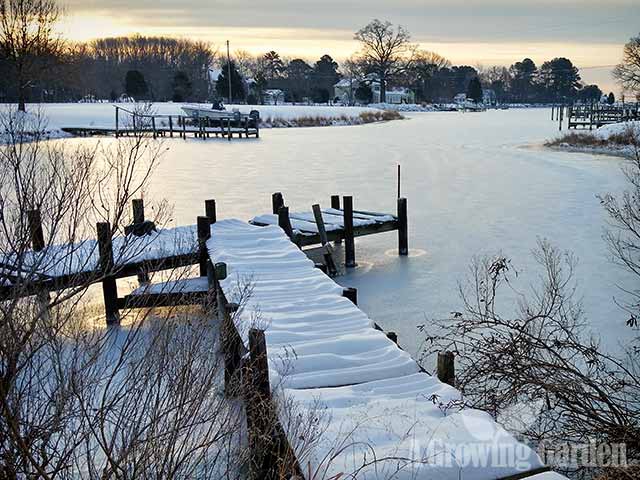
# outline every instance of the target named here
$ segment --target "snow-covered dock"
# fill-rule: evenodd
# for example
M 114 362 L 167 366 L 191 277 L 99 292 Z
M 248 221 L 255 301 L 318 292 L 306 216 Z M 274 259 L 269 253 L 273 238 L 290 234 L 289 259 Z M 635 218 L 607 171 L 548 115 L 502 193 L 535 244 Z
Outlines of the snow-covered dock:
M 423 372 L 416 362 L 382 332 L 375 329 L 373 321 L 343 294 L 343 289 L 317 268 L 277 225 L 255 226 L 239 220 L 223 220 L 211 225 L 211 237 L 206 243 L 211 262 L 226 264 L 225 276 L 217 281 L 227 300 L 241 306 L 233 320 L 244 345 L 249 348 L 249 328 L 264 329 L 271 389 L 282 400 L 278 416 L 305 474 L 311 470 L 313 478 L 327 478 L 358 471 L 358 478 L 405 478 L 472 479 L 523 478 L 545 470 L 538 455 L 494 422 L 487 413 L 461 407 L 460 393 L 454 388 Z M 302 418 L 318 418 L 324 433 L 309 446 L 296 428 Z M 328 221 L 335 212 L 325 211 Z

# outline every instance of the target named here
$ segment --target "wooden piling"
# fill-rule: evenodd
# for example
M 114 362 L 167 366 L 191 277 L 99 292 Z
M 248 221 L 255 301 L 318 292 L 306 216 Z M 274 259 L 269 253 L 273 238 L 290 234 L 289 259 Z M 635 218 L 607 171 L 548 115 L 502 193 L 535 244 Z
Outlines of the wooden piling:
M 292 241 L 294 240 L 293 235 L 293 231 L 289 215 L 289 208 L 285 206 L 281 206 L 278 212 L 278 223 L 280 227 L 284 230 L 287 235 Z
M 272 194 L 272 213 L 276 215 L 277 215 L 281 207 L 284 206 L 284 201 L 283 196 L 281 192 L 276 192 Z
M 216 202 L 215 199 L 207 199 L 209 200 L 205 200 L 205 215 L 209 218 L 210 224 L 215 224 L 217 220 L 216 206 Z
M 119 136 L 119 107 L 116 106 L 115 109 L 115 138 L 118 138 Z
M 340 196 L 338 195 L 332 195 L 331 198 L 331 208 L 334 209 L 339 210 L 340 208 Z M 342 239 L 341 238 L 337 238 L 334 243 L 338 245 L 342 243 Z
M 455 357 L 453 352 L 446 351 L 448 352 L 439 352 L 437 358 L 437 376 L 439 380 L 450 385 L 455 387 Z
M 345 248 L 345 266 L 348 268 L 353 268 L 356 266 L 355 255 L 355 245 L 353 223 L 353 201 L 352 196 L 344 196 L 343 199 L 344 226 Z
M 222 262 L 219 262 L 214 265 L 215 274 L 215 278 L 219 281 L 223 280 L 227 278 L 227 268 L 226 263 Z
M 408 228 L 407 205 L 407 198 L 399 198 L 397 202 L 398 231 L 399 255 L 403 256 L 407 256 L 409 252 L 408 249 Z
M 109 222 L 101 222 L 97 224 L 97 235 L 99 255 L 99 265 L 103 277 L 102 282 L 106 321 L 107 325 L 119 324 L 120 321 L 118 309 L 118 296 L 116 279 L 113 275 L 114 259 L 113 255 L 112 236 L 111 227 Z
M 136 224 L 145 223 L 144 200 L 142 199 L 133 199 L 132 203 L 133 223 Z
M 35 252 L 42 251 L 45 247 L 45 243 L 40 210 L 38 209 L 35 209 L 27 211 L 27 217 L 30 236 L 32 248 Z
M 208 253 L 206 245 L 207 240 L 210 238 L 210 222 L 208 216 L 197 216 L 197 233 L 199 252 L 199 260 L 200 276 L 203 277 L 207 275 L 207 265 Z
M 240 390 L 240 384 L 239 377 L 242 360 L 241 350 L 242 341 L 238 334 L 233 318 L 235 314 L 239 309 L 239 305 L 235 303 L 230 303 L 224 302 L 223 306 L 220 301 L 218 305 L 222 310 L 223 320 L 221 326 L 221 338 L 225 369 L 225 395 L 232 397 L 236 396 Z
M 144 199 L 132 199 L 132 207 L 133 225 L 145 223 Z M 148 272 L 140 271 L 137 276 L 139 284 L 149 283 L 150 278 Z
M 350 300 L 353 304 L 357 306 L 358 305 L 357 290 L 358 289 L 351 287 L 347 287 L 349 288 L 344 288 L 343 291 L 342 296 Z

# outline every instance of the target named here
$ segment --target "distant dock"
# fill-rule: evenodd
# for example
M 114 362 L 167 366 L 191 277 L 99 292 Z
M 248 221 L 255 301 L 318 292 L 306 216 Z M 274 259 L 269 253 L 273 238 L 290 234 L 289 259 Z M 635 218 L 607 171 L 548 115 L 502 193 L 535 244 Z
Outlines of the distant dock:
M 225 138 L 230 141 L 234 138 L 259 138 L 259 118 L 237 112 L 228 112 L 228 115 L 221 115 L 216 118 L 201 116 L 154 114 L 138 113 L 116 105 L 115 110 L 115 122 L 113 127 L 103 126 L 72 126 L 60 128 L 65 132 L 77 136 L 115 136 L 116 138 L 133 136 L 170 137 L 176 137 L 185 139 L 189 136 L 202 139 L 215 138 Z

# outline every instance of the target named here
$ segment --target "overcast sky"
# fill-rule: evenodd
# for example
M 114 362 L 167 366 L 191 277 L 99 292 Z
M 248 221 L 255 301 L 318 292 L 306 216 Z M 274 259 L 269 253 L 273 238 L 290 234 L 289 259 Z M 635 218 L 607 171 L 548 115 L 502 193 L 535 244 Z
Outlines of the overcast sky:
M 640 0 L 369 0 L 328 0 L 320 1 L 288 0 L 99 0 L 66 0 L 67 24 L 66 33 L 76 39 L 83 40 L 103 36 L 133 33 L 170 35 L 208 40 L 219 46 L 229 39 L 233 49 L 245 49 L 257 54 L 273 49 L 288 57 L 316 58 L 326 52 L 339 59 L 347 57 L 358 48 L 352 33 L 373 18 L 385 19 L 404 26 L 411 32 L 414 41 L 424 48 L 436 51 L 458 64 L 508 65 L 527 56 L 538 62 L 558 56 L 567 56 L 582 69 L 584 79 L 613 87 L 609 76 L 610 66 L 620 61 L 623 43 L 640 32 Z

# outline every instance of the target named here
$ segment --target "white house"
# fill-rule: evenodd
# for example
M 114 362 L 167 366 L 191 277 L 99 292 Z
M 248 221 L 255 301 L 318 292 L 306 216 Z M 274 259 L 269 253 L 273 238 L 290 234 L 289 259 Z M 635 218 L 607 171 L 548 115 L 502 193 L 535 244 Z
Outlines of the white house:
M 360 84 L 360 80 L 344 78 L 334 85 L 334 98 L 343 103 L 348 104 L 355 100 L 355 92 Z M 403 87 L 389 88 L 387 85 L 386 98 L 386 103 L 398 104 L 405 103 L 415 103 L 415 93 L 409 89 Z M 373 79 L 369 79 L 368 82 L 372 91 L 372 103 L 380 103 L 380 81 Z

